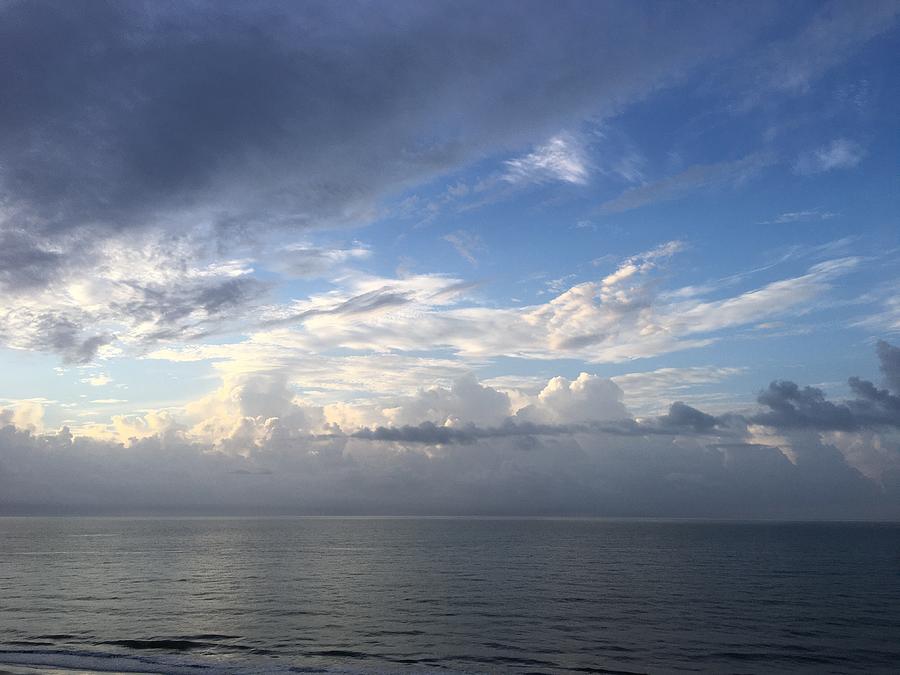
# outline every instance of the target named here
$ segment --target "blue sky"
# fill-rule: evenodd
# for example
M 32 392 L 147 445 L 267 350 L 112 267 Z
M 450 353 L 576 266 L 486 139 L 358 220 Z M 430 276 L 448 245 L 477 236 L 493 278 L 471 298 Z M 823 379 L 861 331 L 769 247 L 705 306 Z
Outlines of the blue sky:
M 675 400 L 724 420 L 702 440 L 672 432 L 666 443 L 772 447 L 797 468 L 798 447 L 814 441 L 841 454 L 843 467 L 881 486 L 900 469 L 895 422 L 831 429 L 805 421 L 803 441 L 774 424 L 762 424 L 769 382 L 787 380 L 818 389 L 824 401 L 861 410 L 850 375 L 883 386 L 892 380 L 890 345 L 900 342 L 897 112 L 898 2 L 686 3 L 599 3 L 429 4 L 204 4 L 185 6 L 7 3 L 0 39 L 12 48 L 0 74 L 8 84 L 0 145 L 0 402 L 11 428 L 48 444 L 62 432 L 122 453 L 144 442 L 179 443 L 238 462 L 260 462 L 280 424 L 301 454 L 324 435 L 341 436 L 343 459 L 376 456 L 389 467 L 399 452 L 456 463 L 445 443 L 372 442 L 360 451 L 363 430 L 538 423 L 561 427 L 532 441 L 588 448 L 603 438 L 577 438 L 561 426 L 627 419 L 657 430 Z M 272 487 L 260 489 L 259 501 L 282 499 Z

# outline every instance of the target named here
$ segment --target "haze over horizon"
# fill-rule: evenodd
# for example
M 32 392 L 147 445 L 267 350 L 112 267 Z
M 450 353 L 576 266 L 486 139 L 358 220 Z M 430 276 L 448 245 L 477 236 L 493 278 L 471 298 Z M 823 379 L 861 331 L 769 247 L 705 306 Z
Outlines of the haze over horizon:
M 900 519 L 900 227 L 898 209 L 900 3 L 895 1 L 710 3 L 590 2 L 76 2 L 0 2 L 0 513 L 270 513 L 384 515 L 541 515 L 839 519 Z

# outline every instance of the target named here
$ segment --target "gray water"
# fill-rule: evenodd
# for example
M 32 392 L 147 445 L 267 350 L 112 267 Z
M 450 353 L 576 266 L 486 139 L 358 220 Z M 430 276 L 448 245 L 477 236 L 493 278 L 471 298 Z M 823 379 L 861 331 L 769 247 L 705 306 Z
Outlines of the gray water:
M 0 671 L 23 672 L 22 666 L 167 673 L 352 671 L 547 672 L 900 672 L 900 524 L 794 524 L 564 520 L 402 519 L 152 519 L 0 518 L 0 665 Z

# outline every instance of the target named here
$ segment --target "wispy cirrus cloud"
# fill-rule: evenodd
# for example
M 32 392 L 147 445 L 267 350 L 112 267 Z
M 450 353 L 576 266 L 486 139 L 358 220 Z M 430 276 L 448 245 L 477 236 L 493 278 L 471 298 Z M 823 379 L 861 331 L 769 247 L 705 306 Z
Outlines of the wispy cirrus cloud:
M 757 224 L 767 225 L 772 224 L 786 224 L 802 222 L 811 222 L 829 220 L 837 216 L 838 214 L 820 209 L 811 209 L 807 210 L 784 212 L 769 220 L 761 221 Z
M 836 139 L 830 143 L 814 150 L 800 155 L 794 163 L 793 168 L 796 173 L 803 175 L 815 174 L 840 169 L 849 169 L 858 165 L 866 155 L 866 151 L 859 143 L 846 139 Z
M 822 4 L 811 20 L 797 34 L 779 40 L 770 45 L 745 66 L 745 78 L 738 78 L 736 84 L 747 88 L 744 106 L 761 105 L 774 93 L 801 94 L 809 91 L 812 84 L 831 68 L 845 60 L 849 55 L 870 40 L 890 30 L 896 23 L 900 10 L 893 0 L 876 0 L 866 5 L 866 10 L 861 12 L 854 6 L 835 0 Z
M 263 254 L 266 266 L 288 278 L 311 279 L 338 274 L 342 268 L 366 259 L 371 256 L 371 250 L 358 243 L 349 247 L 324 247 L 301 243 L 278 246 L 274 251 L 264 250 Z
M 600 211 L 606 213 L 616 213 L 634 209 L 657 202 L 677 199 L 694 190 L 743 182 L 764 168 L 775 163 L 775 157 L 768 153 L 756 153 L 738 160 L 701 165 L 694 165 L 675 175 L 628 189 L 618 196 L 603 203 L 600 207 Z
M 589 168 L 585 152 L 576 138 L 570 135 L 557 135 L 525 156 L 505 161 L 506 171 L 503 175 L 503 180 L 513 184 L 530 183 L 538 183 L 552 180 L 579 185 L 587 184 L 589 177 Z
M 805 272 L 725 297 L 709 298 L 716 289 L 695 289 L 688 295 L 661 290 L 653 277 L 659 265 L 684 247 L 677 240 L 624 260 L 617 269 L 600 280 L 576 284 L 543 304 L 507 307 L 486 307 L 473 304 L 468 296 L 471 289 L 457 279 L 432 274 L 396 279 L 362 276 L 347 279 L 348 287 L 284 307 L 272 308 L 269 321 L 294 325 L 290 339 L 295 348 L 312 354 L 340 347 L 360 353 L 417 352 L 442 349 L 465 361 L 507 356 L 537 359 L 579 358 L 593 363 L 612 362 L 658 355 L 708 344 L 719 338 L 720 332 L 776 319 L 788 312 L 802 312 L 826 297 L 834 282 L 853 271 L 859 261 L 855 258 L 834 259 L 813 265 Z M 203 350 L 174 348 L 152 354 L 159 358 L 202 358 Z M 243 343 L 211 347 L 226 358 L 229 351 L 240 355 Z
M 473 265 L 477 265 L 477 256 L 486 251 L 486 246 L 480 235 L 476 232 L 464 230 L 457 230 L 448 234 L 444 235 L 443 239 L 452 245 L 463 258 Z
M 636 413 L 655 414 L 671 400 L 681 400 L 693 405 L 734 406 L 734 394 L 723 395 L 721 392 L 709 391 L 710 386 L 716 385 L 747 372 L 748 368 L 729 366 L 693 366 L 691 367 L 666 367 L 648 371 L 629 373 L 610 378 L 626 393 L 625 401 L 630 409 Z

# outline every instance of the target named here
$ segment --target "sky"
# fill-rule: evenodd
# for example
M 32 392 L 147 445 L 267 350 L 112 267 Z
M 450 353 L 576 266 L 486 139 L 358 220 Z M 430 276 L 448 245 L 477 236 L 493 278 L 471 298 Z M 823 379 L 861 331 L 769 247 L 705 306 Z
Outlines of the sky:
M 380 2 L 50 2 L 0 1 L 0 513 L 246 513 L 827 518 L 900 518 L 900 373 L 899 2 Z

